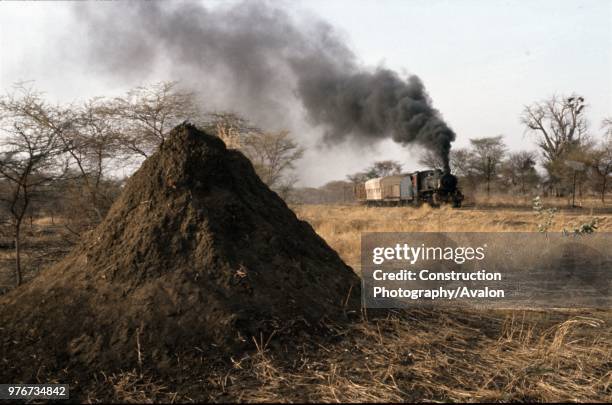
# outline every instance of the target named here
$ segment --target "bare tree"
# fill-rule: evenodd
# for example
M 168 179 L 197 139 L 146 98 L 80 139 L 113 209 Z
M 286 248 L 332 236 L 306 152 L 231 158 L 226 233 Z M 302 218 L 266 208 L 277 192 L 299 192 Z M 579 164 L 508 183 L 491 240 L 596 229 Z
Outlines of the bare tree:
M 358 173 L 351 174 L 346 176 L 347 180 L 354 184 L 361 183 L 366 181 L 372 178 L 368 172 L 356 172 Z
M 102 98 L 95 98 L 86 102 L 76 110 L 73 124 L 70 131 L 59 133 L 60 138 L 76 166 L 85 189 L 89 195 L 90 205 L 98 221 L 102 220 L 104 214 L 111 202 L 109 197 L 103 193 L 103 183 L 112 162 L 115 167 L 122 158 L 121 153 L 121 145 L 120 124 L 114 115 L 111 107 L 107 101 Z
M 507 179 L 512 186 L 517 186 L 522 194 L 526 194 L 528 187 L 532 187 L 538 182 L 539 177 L 535 168 L 536 164 L 536 153 L 532 151 L 520 151 L 516 152 L 510 153 L 508 157 L 503 163 L 501 169 L 505 179 Z
M 245 142 L 245 138 L 254 134 L 259 134 L 263 132 L 261 129 L 255 126 L 246 119 L 235 113 L 231 112 L 220 112 L 206 113 L 203 123 L 198 123 L 201 127 L 215 134 L 224 141 L 228 148 L 237 149 L 241 149 Z
M 76 174 L 73 179 L 78 182 L 80 187 L 84 188 L 89 197 L 91 210 L 95 213 L 97 222 L 101 220 L 105 209 L 111 202 L 101 197 L 101 187 L 108 160 L 119 157 L 119 122 L 108 103 L 103 98 L 95 98 L 78 107 L 73 105 L 65 107 L 50 106 L 43 99 L 41 94 L 18 85 L 18 90 L 22 96 L 19 100 L 14 97 L 5 99 L 4 107 L 19 115 L 23 119 L 36 125 L 38 131 L 52 133 L 62 145 L 62 149 L 68 154 L 71 165 L 76 168 Z M 105 200 L 101 205 L 101 200 Z
M 460 148 L 451 150 L 450 155 L 451 170 L 456 176 L 465 177 L 469 175 L 470 169 L 470 164 L 472 157 L 472 155 L 470 151 L 464 148 Z
M 376 161 L 367 169 L 368 175 L 374 177 L 384 177 L 386 176 L 400 174 L 402 169 L 402 164 L 396 161 L 392 160 Z
M 490 195 L 490 184 L 497 172 L 505 150 L 505 145 L 503 141 L 503 137 L 499 135 L 500 136 L 469 139 L 473 149 L 473 156 L 471 162 L 471 168 L 476 175 L 485 181 L 487 194 Z
M 442 159 L 439 155 L 430 150 L 426 150 L 421 156 L 419 160 L 420 164 L 428 168 L 435 169 L 444 169 L 444 163 Z
M 471 157 L 471 153 L 466 149 L 460 148 L 451 150 L 450 155 L 450 165 L 453 173 L 458 176 L 467 176 L 469 172 L 469 165 Z M 425 151 L 419 160 L 419 163 L 427 168 L 444 170 L 444 163 L 438 154 L 431 151 Z
M 254 125 L 248 120 L 235 113 L 229 112 L 214 112 L 206 114 L 204 122 L 200 123 L 200 126 L 214 133 L 223 140 L 228 148 L 238 149 L 249 158 L 261 180 L 278 193 L 283 199 L 288 199 L 298 178 L 294 171 L 296 161 L 303 157 L 304 149 L 291 136 L 289 131 L 267 132 Z
M 345 203 L 354 201 L 353 185 L 348 182 L 344 181 L 331 181 L 322 186 L 317 189 L 322 194 L 324 203 Z
M 587 130 L 587 122 L 584 112 L 586 105 L 583 97 L 576 95 L 568 97 L 561 97 L 553 96 L 548 100 L 530 105 L 525 107 L 521 116 L 521 120 L 526 126 L 529 131 L 537 136 L 537 144 L 540 148 L 546 162 L 553 162 L 561 158 L 571 147 L 580 143 Z
M 370 166 L 363 171 L 352 174 L 346 176 L 347 180 L 355 184 L 364 182 L 370 179 L 392 175 L 401 174 L 402 166 L 399 162 L 391 160 L 386 160 L 384 161 L 379 161 L 375 162 Z
M 133 152 L 146 158 L 150 155 L 153 150 L 163 143 L 170 130 L 180 123 L 186 120 L 197 120 L 198 114 L 193 93 L 178 91 L 177 82 L 166 81 L 146 86 L 138 87 L 129 91 L 125 97 L 119 97 L 114 100 L 113 112 L 121 119 L 124 125 L 122 131 L 123 135 L 121 139 L 124 147 Z
M 602 123 L 602 128 L 604 131 L 604 137 L 612 137 L 612 117 L 607 117 L 609 118 L 605 118 Z
M 605 204 L 605 197 L 608 185 L 609 179 L 612 174 L 612 119 L 606 119 L 603 123 L 602 128 L 605 130 L 604 137 L 600 144 L 592 149 L 589 155 L 587 164 L 596 175 L 599 181 L 599 191 L 602 203 Z
M 281 131 L 277 132 L 251 132 L 246 134 L 239 149 L 251 160 L 258 175 L 269 187 L 287 193 L 290 189 L 297 179 L 289 174 L 293 170 L 295 162 L 303 156 L 304 150 L 296 141 L 292 139 L 288 131 Z
M 22 281 L 21 250 L 21 228 L 23 220 L 31 205 L 33 193 L 50 182 L 57 176 L 58 166 L 58 158 L 63 152 L 57 132 L 62 130 L 63 125 L 51 126 L 40 120 L 39 111 L 47 111 L 47 107 L 38 93 L 20 86 L 17 90 L 17 95 L 11 94 L 0 99 L 0 129 L 4 134 L 4 138 L 0 145 L 0 175 L 8 185 L 8 192 L 2 199 L 11 214 L 15 249 L 15 267 L 16 285 L 20 285 Z M 56 123 L 61 121 L 58 117 L 54 117 Z M 46 117 L 51 118 L 51 113 Z

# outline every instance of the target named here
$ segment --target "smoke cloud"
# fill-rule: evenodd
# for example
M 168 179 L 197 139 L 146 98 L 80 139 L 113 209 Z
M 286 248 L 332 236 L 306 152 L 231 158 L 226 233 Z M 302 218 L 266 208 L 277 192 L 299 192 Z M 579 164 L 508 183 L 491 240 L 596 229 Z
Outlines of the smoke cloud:
M 165 63 L 178 72 L 175 78 L 188 83 L 207 83 L 226 100 L 227 108 L 271 117 L 278 116 L 279 107 L 297 100 L 301 104 L 310 123 L 325 128 L 324 142 L 333 144 L 345 141 L 368 143 L 390 138 L 403 145 L 418 144 L 435 152 L 442 158 L 448 171 L 448 156 L 455 134 L 434 108 L 421 80 L 414 75 L 404 79 L 391 70 L 380 68 L 372 70 L 364 68 L 339 34 L 326 22 L 311 17 L 298 22 L 284 10 L 268 3 L 248 1 L 227 7 L 208 8 L 196 2 L 122 2 L 77 4 L 73 7 L 77 20 L 86 27 L 88 56 L 93 66 L 127 77 L 141 77 L 160 63 Z

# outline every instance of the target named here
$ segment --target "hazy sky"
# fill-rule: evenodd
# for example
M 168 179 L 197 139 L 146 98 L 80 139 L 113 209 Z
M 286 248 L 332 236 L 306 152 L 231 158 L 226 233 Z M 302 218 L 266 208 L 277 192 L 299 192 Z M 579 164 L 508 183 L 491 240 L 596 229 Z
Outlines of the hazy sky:
M 417 74 L 423 81 L 436 107 L 457 134 L 456 147 L 468 145 L 469 138 L 504 134 L 510 149 L 533 148 L 533 139 L 525 134 L 518 118 L 524 105 L 557 94 L 580 93 L 589 105 L 588 116 L 593 132 L 597 134 L 603 117 L 612 115 L 612 0 L 516 1 L 482 0 L 478 1 L 456 0 L 442 1 L 392 0 L 300 0 L 277 3 L 297 16 L 311 14 L 327 21 L 338 30 L 363 64 L 372 67 L 383 66 L 405 74 Z M 63 102 L 87 98 L 96 95 L 116 95 L 130 87 L 158 80 L 182 78 L 166 76 L 160 68 L 137 79 L 103 74 L 80 58 L 83 31 L 74 23 L 71 3 L 53 2 L 0 2 L 0 91 L 6 92 L 12 83 L 21 80 L 35 80 L 37 87 L 46 92 L 51 100 Z M 299 167 L 303 185 L 319 185 L 362 169 L 374 160 L 393 158 L 403 162 L 407 170 L 416 169 L 418 149 L 409 149 L 386 141 L 368 150 L 342 145 L 330 149 L 310 147 Z M 294 135 L 311 147 L 320 135 L 318 129 L 296 124 L 300 131 Z M 212 8 L 224 2 L 206 2 Z

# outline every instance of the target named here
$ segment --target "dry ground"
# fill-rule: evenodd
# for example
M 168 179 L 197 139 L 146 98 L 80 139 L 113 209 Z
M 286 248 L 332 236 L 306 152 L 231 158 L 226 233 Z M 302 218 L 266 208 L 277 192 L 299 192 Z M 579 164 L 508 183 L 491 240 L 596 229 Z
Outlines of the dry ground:
M 26 282 L 33 277 L 43 268 L 54 263 L 63 257 L 70 249 L 76 239 L 76 235 L 72 234 L 57 220 L 53 220 L 49 217 L 36 219 L 23 225 L 22 230 L 23 237 L 22 248 L 22 258 L 23 278 Z M 15 278 L 14 269 L 15 264 L 14 245 L 11 227 L 5 223 L 0 225 L 0 294 L 14 287 Z
M 169 380 L 157 374 L 155 370 L 125 370 L 118 374 L 99 373 L 82 396 L 86 401 L 97 402 L 101 400 L 126 402 L 211 400 L 216 401 L 465 401 L 612 401 L 612 313 L 610 309 L 574 311 L 478 311 L 422 309 L 381 313 L 364 313 L 361 320 L 349 326 L 330 325 L 330 335 L 325 337 L 304 335 L 294 346 L 279 345 L 274 336 L 253 337 L 253 350 L 244 357 L 218 361 L 205 374 L 186 370 L 184 380 Z M 524 209 L 504 208 L 492 209 L 490 205 L 482 209 L 372 208 L 353 206 L 292 206 L 300 218 L 309 221 L 318 233 L 355 269 L 359 268 L 360 232 L 377 231 L 490 231 L 494 232 L 535 231 L 538 220 L 527 205 Z M 586 209 L 557 213 L 552 229 L 556 231 L 586 222 L 594 215 L 600 218 L 598 231 L 612 231 L 612 214 Z M 10 263 L 4 261 L 0 274 L 6 278 Z M 29 245 L 36 246 L 35 236 Z M 0 254 L 9 255 L 5 248 Z

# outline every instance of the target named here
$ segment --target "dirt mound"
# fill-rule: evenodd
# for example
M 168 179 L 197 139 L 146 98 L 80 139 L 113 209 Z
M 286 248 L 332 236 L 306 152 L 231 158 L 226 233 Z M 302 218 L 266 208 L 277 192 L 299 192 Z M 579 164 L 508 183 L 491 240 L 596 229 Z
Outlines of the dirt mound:
M 236 351 L 254 336 L 288 328 L 297 322 L 315 328 L 326 319 L 339 317 L 359 305 L 359 281 L 355 274 L 308 224 L 299 220 L 280 198 L 260 181 L 249 162 L 240 152 L 226 149 L 222 141 L 185 124 L 176 128 L 157 153 L 150 157 L 133 176 L 103 222 L 60 263 L 44 271 L 31 282 L 0 299 L 1 354 L 0 381 L 32 382 L 38 373 L 79 367 L 92 370 L 124 369 L 145 363 L 157 369 L 176 365 L 175 354 L 215 347 Z

